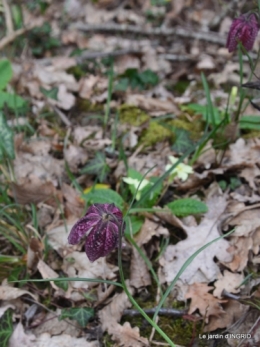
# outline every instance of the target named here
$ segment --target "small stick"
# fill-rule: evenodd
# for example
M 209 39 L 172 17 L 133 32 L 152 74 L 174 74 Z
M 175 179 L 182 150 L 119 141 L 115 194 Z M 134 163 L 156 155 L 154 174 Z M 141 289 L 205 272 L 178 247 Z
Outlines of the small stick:
M 192 30 L 187 30 L 179 27 L 175 28 L 155 27 L 157 28 L 140 27 L 131 25 L 117 24 L 112 23 L 106 24 L 92 25 L 81 23 L 76 23 L 71 27 L 85 32 L 101 32 L 105 33 L 108 32 L 126 34 L 130 34 L 146 36 L 161 36 L 166 37 L 177 36 L 190 39 L 195 39 L 214 43 L 222 45 L 225 45 L 226 41 L 225 37 L 214 32 L 195 32 L 191 29 Z
M 183 311 L 171 308 L 161 308 L 159 311 L 159 315 L 165 316 L 176 317 L 181 317 L 186 314 L 187 314 L 187 311 Z M 123 311 L 123 315 L 135 316 L 139 316 L 140 314 L 140 312 L 136 310 L 132 309 L 127 309 Z M 156 308 L 152 308 L 150 309 L 144 309 L 144 312 L 147 314 L 153 314 L 156 312 Z

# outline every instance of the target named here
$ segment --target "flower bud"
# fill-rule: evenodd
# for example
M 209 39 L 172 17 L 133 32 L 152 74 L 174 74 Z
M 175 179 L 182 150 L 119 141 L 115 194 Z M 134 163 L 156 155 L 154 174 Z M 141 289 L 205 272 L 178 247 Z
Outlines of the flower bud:
M 233 52 L 236 48 L 239 41 L 243 44 L 244 48 L 249 52 L 253 47 L 259 28 L 257 16 L 255 13 L 250 13 L 248 14 L 244 14 L 237 18 L 233 20 L 228 36 L 227 41 L 226 47 L 228 48 L 229 52 Z
M 100 257 L 104 257 L 117 247 L 120 235 L 120 228 L 124 232 L 125 225 L 123 221 L 122 211 L 113 204 L 95 204 L 90 206 L 83 218 L 79 219 L 73 227 L 68 237 L 68 242 L 73 245 L 79 243 L 83 236 L 86 235 L 85 248 L 86 253 L 90 261 L 93 262 Z

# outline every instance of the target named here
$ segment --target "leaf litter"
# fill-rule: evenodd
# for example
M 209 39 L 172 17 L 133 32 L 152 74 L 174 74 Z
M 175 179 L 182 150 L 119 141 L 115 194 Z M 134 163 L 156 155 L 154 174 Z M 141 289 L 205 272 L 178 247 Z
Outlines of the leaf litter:
M 128 166 L 144 175 L 150 169 L 148 180 L 152 176 L 160 177 L 164 173 L 169 157 L 183 154 L 181 146 L 168 137 L 149 143 L 141 142 L 152 123 L 176 130 L 176 138 L 180 129 L 192 135 L 185 143 L 193 143 L 192 128 L 197 121 L 202 121 L 204 114 L 194 115 L 181 106 L 191 103 L 206 104 L 205 94 L 200 85 L 200 73 L 204 72 L 212 86 L 211 97 L 221 112 L 225 109 L 229 94 L 224 87 L 230 84 L 240 85 L 239 65 L 224 47 L 226 34 L 231 22 L 228 11 L 211 1 L 199 5 L 192 1 L 176 1 L 154 4 L 148 1 L 101 1 L 84 3 L 79 0 L 42 2 L 41 8 L 19 4 L 24 17 L 24 25 L 38 21 L 39 27 L 46 21 L 51 26 L 39 35 L 36 30 L 28 32 L 28 48 L 12 60 L 12 82 L 8 84 L 7 91 L 15 92 L 30 101 L 30 111 L 22 112 L 17 119 L 7 111 L 7 124 L 18 133 L 14 137 L 15 155 L 11 169 L 7 172 L 1 160 L 1 168 L 5 176 L 0 178 L 7 186 L 8 205 L 11 201 L 24 206 L 26 213 L 36 207 L 38 225 L 31 215 L 25 222 L 29 245 L 22 254 L 10 251 L 22 267 L 20 275 L 12 274 L 14 279 L 25 278 L 26 273 L 37 278 L 75 277 L 92 278 L 93 282 L 71 281 L 66 289 L 53 282 L 39 286 L 32 282 L 19 287 L 5 281 L 9 274 L 1 278 L 0 294 L 1 298 L 0 313 L 12 319 L 15 328 L 6 332 L 11 335 L 7 346 L 98 346 L 112 342 L 116 346 L 148 346 L 158 342 L 159 337 L 148 334 L 142 321 L 129 318 L 122 320 L 124 310 L 132 306 L 125 293 L 120 291 L 116 286 L 98 283 L 95 279 L 118 281 L 117 253 L 113 252 L 106 258 L 90 263 L 80 245 L 70 246 L 67 241 L 68 234 L 76 220 L 85 213 L 85 203 L 80 190 L 91 189 L 97 183 L 98 171 L 84 172 L 83 167 L 94 162 L 97 151 L 104 154 L 104 162 L 110 170 L 105 181 L 118 192 L 121 178 L 128 175 L 121 152 L 126 153 Z M 160 283 L 165 290 L 188 258 L 202 246 L 234 227 L 234 233 L 227 239 L 221 239 L 200 253 L 181 275 L 167 302 L 168 307 L 184 302 L 190 318 L 203 321 L 200 332 L 221 329 L 238 333 L 251 333 L 251 339 L 240 346 L 253 346 L 259 337 L 260 326 L 256 310 L 240 302 L 248 293 L 257 298 L 257 274 L 259 270 L 259 138 L 241 130 L 244 137 L 237 138 L 237 129 L 231 128 L 235 140 L 223 152 L 211 139 L 193 165 L 193 174 L 183 182 L 175 178 L 169 183 L 168 190 L 154 213 L 144 212 L 141 227 L 133 238 L 156 269 Z M 158 304 L 158 291 L 147 265 L 134 247 L 123 240 L 122 254 L 129 291 L 139 299 L 146 290 L 149 300 L 141 302 L 150 309 Z M 160 212 L 164 198 L 168 202 L 181 197 L 190 197 L 198 193 L 209 209 L 203 216 L 179 218 L 169 212 Z M 68 317 L 60 322 L 61 308 L 96 308 L 95 318 L 82 327 Z M 140 110 L 147 115 L 147 120 L 137 126 L 120 122 L 121 107 L 125 105 L 131 109 L 130 118 L 135 118 L 134 110 Z M 112 99 L 108 110 L 107 101 L 110 93 L 108 62 L 114 55 Z M 25 313 L 34 305 L 38 305 L 28 324 L 24 324 Z M 199 344 L 198 336 L 190 335 L 189 346 Z M 175 36 L 162 34 L 165 29 L 176 29 Z M 172 337 L 173 341 L 180 342 L 183 329 Z M 109 131 L 100 120 L 104 119 L 104 114 L 108 115 Z M 6 138 L 6 153 L 12 157 L 12 149 Z M 116 148 L 115 142 L 117 138 L 122 138 L 122 148 Z M 246 63 L 244 73 L 245 79 L 251 71 Z M 249 284 L 245 279 L 248 274 L 255 276 Z M 131 25 L 141 28 L 134 36 Z M 227 189 L 221 189 L 221 180 L 228 184 Z M 234 340 L 227 339 L 228 345 L 235 346 Z M 17 223 L 12 229 L 21 232 Z M 233 301 L 225 292 L 237 297 Z M 49 306 L 58 308 L 48 313 Z M 237 186 L 233 184 L 235 178 L 240 182 Z M 259 116 L 251 107 L 250 113 Z M 180 26 L 185 31 L 182 35 L 179 30 Z M 172 121 L 165 124 L 164 117 Z

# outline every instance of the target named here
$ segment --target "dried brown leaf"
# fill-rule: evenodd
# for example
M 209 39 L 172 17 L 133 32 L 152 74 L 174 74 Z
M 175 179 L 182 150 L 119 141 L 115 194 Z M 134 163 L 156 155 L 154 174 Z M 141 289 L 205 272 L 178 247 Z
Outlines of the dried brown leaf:
M 4 300 L 7 301 L 16 299 L 23 295 L 29 295 L 36 301 L 37 301 L 37 297 L 33 294 L 28 291 L 17 288 L 12 287 L 3 285 L 1 286 L 0 287 L 0 300 Z
M 190 285 L 186 294 L 186 298 L 191 300 L 191 302 L 189 310 L 189 314 L 191 314 L 198 309 L 203 317 L 205 317 L 206 324 L 208 321 L 210 316 L 214 316 L 218 317 L 225 312 L 224 311 L 220 304 L 226 302 L 226 300 L 220 300 L 215 298 L 212 294 L 208 293 L 213 287 L 209 287 L 206 283 L 194 283 Z
M 66 200 L 65 204 L 65 208 L 66 216 L 68 219 L 72 217 L 76 217 L 78 218 L 82 217 L 82 215 L 85 205 L 84 201 L 80 198 L 79 194 L 70 186 L 64 183 L 62 185 L 62 190 L 63 196 Z
M 224 310 L 223 314 L 221 314 L 218 316 L 213 316 L 209 317 L 209 323 L 205 326 L 204 331 L 214 331 L 217 329 L 225 328 L 230 326 L 238 320 L 248 309 L 248 307 L 239 303 L 238 301 L 230 300 L 226 303 L 222 303 L 222 306 Z
M 132 249 L 132 253 L 130 269 L 130 284 L 137 289 L 151 285 L 151 279 L 149 271 L 146 264 L 141 256 L 134 246 Z M 145 253 L 144 249 L 141 250 Z
M 208 210 L 200 224 L 197 226 L 185 226 L 180 221 L 180 224 L 187 235 L 186 239 L 179 242 L 175 245 L 168 245 L 164 254 L 160 259 L 160 264 L 162 267 L 162 273 L 168 283 L 174 279 L 180 269 L 189 257 L 195 253 L 202 246 L 220 236 L 218 228 L 218 223 L 227 205 L 226 196 L 214 196 L 207 200 Z M 204 250 L 200 253 L 195 258 L 180 277 L 183 282 L 190 284 L 197 282 L 210 282 L 216 279 L 220 271 L 218 266 L 214 260 L 215 256 L 220 262 L 230 262 L 232 259 L 232 255 L 227 251 L 229 244 L 227 240 L 221 239 Z
M 222 297 L 222 292 L 224 289 L 229 292 L 233 293 L 237 293 L 241 290 L 236 288 L 242 283 L 242 282 L 244 278 L 243 274 L 233 273 L 229 272 L 228 270 L 224 270 L 224 274 L 219 276 L 219 279 L 214 283 L 215 289 L 213 293 L 214 296 L 220 298 Z
M 160 237 L 161 235 L 168 236 L 169 236 L 169 230 L 154 222 L 147 218 L 146 218 L 139 233 L 134 237 L 138 245 L 141 246 L 149 242 L 152 238 L 154 236 Z
M 35 347 L 35 343 L 36 337 L 32 334 L 25 334 L 23 326 L 20 321 L 15 328 L 10 338 L 8 345 L 8 347 L 16 347 L 20 345 L 20 346 L 27 347 Z
M 49 205 L 56 206 L 57 204 L 57 199 L 61 200 L 60 194 L 54 186 L 52 182 L 43 182 L 35 176 L 33 180 L 32 176 L 31 179 L 26 180 L 22 184 L 18 184 L 13 182 L 11 184 L 12 194 L 16 202 L 23 205 L 32 203 L 37 204 L 40 202 L 44 202 Z

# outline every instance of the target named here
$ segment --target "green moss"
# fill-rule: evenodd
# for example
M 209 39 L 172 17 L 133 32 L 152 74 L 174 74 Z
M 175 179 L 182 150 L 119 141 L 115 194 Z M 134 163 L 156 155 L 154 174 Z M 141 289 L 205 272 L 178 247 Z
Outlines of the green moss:
M 170 123 L 171 125 L 177 128 L 183 129 L 189 132 L 190 134 L 191 139 L 196 140 L 197 140 L 201 137 L 201 133 L 204 129 L 203 122 L 200 120 L 195 120 L 192 122 L 190 122 L 185 119 L 186 120 L 180 118 L 170 121 Z
M 150 117 L 149 115 L 137 107 L 125 104 L 119 108 L 119 119 L 121 123 L 125 123 L 134 126 L 140 126 L 144 124 L 145 122 L 149 121 Z
M 82 76 L 83 78 L 86 74 L 86 72 L 82 69 L 80 65 L 77 65 L 72 67 L 67 70 L 68 73 L 74 75 L 74 76 L 78 81 Z
M 97 104 L 92 104 L 90 100 L 84 99 L 79 98 L 77 101 L 76 106 L 78 110 L 78 111 L 83 112 L 103 112 L 103 105 Z
M 248 132 L 247 133 L 242 135 L 243 138 L 246 139 L 251 139 L 256 137 L 260 137 L 260 131 L 254 130 L 256 131 L 252 131 Z
M 145 130 L 143 135 L 141 136 L 140 143 L 144 144 L 146 146 L 152 146 L 159 142 L 161 142 L 167 140 L 174 142 L 175 137 L 173 132 L 170 130 L 162 126 L 156 122 L 150 122 L 148 129 Z

